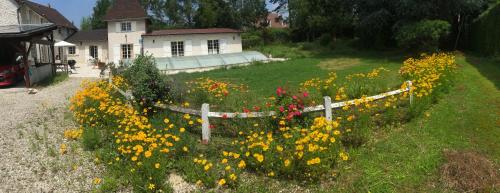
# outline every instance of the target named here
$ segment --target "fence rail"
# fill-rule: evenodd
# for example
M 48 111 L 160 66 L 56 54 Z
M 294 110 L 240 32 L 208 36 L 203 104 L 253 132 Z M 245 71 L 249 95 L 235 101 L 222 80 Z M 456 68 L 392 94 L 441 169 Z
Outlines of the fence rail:
M 193 115 L 200 116 L 202 120 L 202 141 L 204 144 L 208 144 L 211 135 L 209 118 L 216 118 L 235 119 L 267 117 L 273 116 L 277 114 L 275 111 L 263 112 L 250 112 L 246 113 L 232 112 L 210 112 L 210 105 L 204 102 L 200 110 L 190 109 L 172 105 L 156 105 L 156 107 L 176 112 Z M 362 99 L 357 99 L 346 101 L 334 103 L 331 102 L 331 97 L 325 95 L 324 99 L 324 103 L 325 104 L 311 107 L 306 107 L 300 112 L 305 113 L 324 111 L 327 120 L 332 120 L 333 116 L 332 109 L 336 109 L 355 104 L 356 102 Z M 411 91 L 412 83 L 411 81 L 406 81 L 407 87 L 403 89 L 399 89 L 376 95 L 364 98 L 364 100 L 373 101 L 382 99 L 391 96 L 398 95 L 403 93 Z M 109 84 L 112 84 L 114 88 L 128 100 L 132 100 L 134 95 L 129 91 L 124 91 L 113 85 L 111 79 Z M 410 104 L 414 103 L 413 102 L 413 96 L 410 92 Z

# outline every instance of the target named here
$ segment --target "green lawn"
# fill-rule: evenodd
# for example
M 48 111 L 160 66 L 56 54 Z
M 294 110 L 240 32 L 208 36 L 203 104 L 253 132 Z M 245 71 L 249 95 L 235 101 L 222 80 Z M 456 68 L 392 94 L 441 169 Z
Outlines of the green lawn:
M 403 81 L 399 76 L 398 71 L 404 59 L 399 52 L 379 52 L 354 50 L 346 46 L 342 46 L 333 50 L 326 50 L 323 48 L 309 51 L 298 48 L 299 44 L 295 45 L 275 45 L 264 48 L 259 48 L 259 50 L 271 50 L 274 52 L 281 53 L 289 50 L 296 56 L 284 62 L 274 62 L 263 64 L 252 65 L 244 67 L 238 67 L 230 69 L 221 69 L 207 72 L 195 73 L 183 73 L 172 76 L 176 82 L 184 82 L 203 77 L 239 84 L 244 84 L 248 86 L 250 92 L 246 95 L 251 97 L 239 102 L 250 105 L 263 105 L 263 98 L 268 97 L 274 94 L 277 87 L 285 87 L 292 90 L 296 90 L 302 82 L 315 78 L 323 78 L 327 76 L 329 72 L 336 72 L 339 78 L 338 83 L 346 83 L 345 76 L 356 73 L 366 73 L 376 68 L 383 67 L 391 71 L 379 80 L 389 88 L 394 88 L 399 87 Z M 275 56 L 281 54 L 272 54 Z
M 472 150 L 480 153 L 500 165 L 500 103 L 499 80 L 500 68 L 494 60 L 457 54 L 457 58 L 460 68 L 455 87 L 425 113 L 430 116 L 423 115 L 403 125 L 389 126 L 374 130 L 369 142 L 361 147 L 351 150 L 352 161 L 340 169 L 340 174 L 335 182 L 324 182 L 322 186 L 312 185 L 301 187 L 296 182 L 272 180 L 259 176 L 250 175 L 238 190 L 240 192 L 272 192 L 288 189 L 300 192 L 308 189 L 314 192 L 450 192 L 439 180 L 439 168 L 444 163 L 443 150 Z M 393 72 L 384 80 L 395 85 L 401 81 L 396 74 L 404 58 L 396 53 L 374 53 L 358 51 L 353 54 L 333 51 L 329 54 L 321 54 L 295 58 L 283 63 L 272 63 L 227 70 L 219 70 L 208 72 L 178 75 L 174 77 L 183 80 L 205 77 L 247 84 L 253 92 L 261 96 L 267 96 L 272 94 L 277 86 L 288 85 L 297 85 L 301 82 L 314 77 L 325 77 L 329 71 L 335 70 L 342 77 L 349 74 L 368 71 L 381 66 L 389 69 Z
M 454 192 L 440 183 L 439 168 L 444 163 L 443 150 L 467 150 L 478 152 L 498 165 L 500 161 L 500 93 L 494 83 L 498 84 L 498 79 L 494 79 L 500 72 L 500 67 L 490 60 L 478 57 L 458 55 L 457 60 L 461 67 L 456 84 L 451 92 L 441 97 L 438 103 L 426 112 L 429 116 L 423 115 L 403 125 L 389 126 L 380 129 L 374 130 L 369 142 L 361 147 L 350 151 L 351 159 L 349 164 L 342 166 L 337 180 L 331 181 L 326 180 L 320 185 L 315 184 L 304 187 L 298 187 L 296 182 L 292 182 L 264 179 L 260 177 L 249 177 L 247 182 L 240 187 L 239 192 L 274 192 L 282 190 L 289 190 L 295 192 L 301 192 L 307 190 L 314 192 Z M 489 69 L 482 72 L 481 69 Z

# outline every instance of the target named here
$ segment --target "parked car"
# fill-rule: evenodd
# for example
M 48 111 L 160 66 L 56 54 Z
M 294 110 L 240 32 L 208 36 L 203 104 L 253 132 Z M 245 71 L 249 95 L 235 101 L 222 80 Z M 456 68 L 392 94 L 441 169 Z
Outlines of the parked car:
M 24 68 L 21 68 L 20 65 L 22 58 L 18 57 L 15 62 L 8 64 L 10 63 L 4 64 L 6 63 L 1 64 L 0 62 L 0 87 L 10 86 L 15 84 L 19 81 L 23 79 L 24 73 Z

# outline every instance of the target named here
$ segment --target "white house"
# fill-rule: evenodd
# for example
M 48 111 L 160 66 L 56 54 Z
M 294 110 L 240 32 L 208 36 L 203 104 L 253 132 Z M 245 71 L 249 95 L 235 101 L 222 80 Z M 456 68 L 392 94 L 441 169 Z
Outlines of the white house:
M 107 23 L 106 35 L 103 30 L 81 31 L 68 38 L 67 41 L 76 44 L 75 48 L 70 48 L 68 59 L 76 60 L 80 64 L 87 64 L 90 59 L 97 59 L 105 63 L 112 62 L 116 64 L 133 60 L 137 55 L 144 54 L 152 54 L 155 58 L 200 56 L 205 55 L 218 54 L 237 53 L 242 52 L 241 31 L 233 29 L 221 28 L 199 29 L 178 29 L 151 31 L 148 28 L 149 21 L 147 13 L 142 7 L 138 0 L 115 0 L 115 4 L 109 9 L 104 19 Z

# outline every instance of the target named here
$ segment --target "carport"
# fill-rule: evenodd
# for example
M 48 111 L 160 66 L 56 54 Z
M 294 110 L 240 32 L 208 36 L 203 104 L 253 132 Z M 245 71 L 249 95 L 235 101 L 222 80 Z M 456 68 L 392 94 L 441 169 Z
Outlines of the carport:
M 54 50 L 54 43 L 53 30 L 57 29 L 56 25 L 52 24 L 23 24 L 21 25 L 14 25 L 0 26 L 0 56 L 2 57 L 2 61 L 6 61 L 15 62 L 20 60 L 20 65 L 24 70 L 24 78 L 26 87 L 28 87 L 47 78 L 54 76 L 56 71 L 54 63 L 55 59 Z

